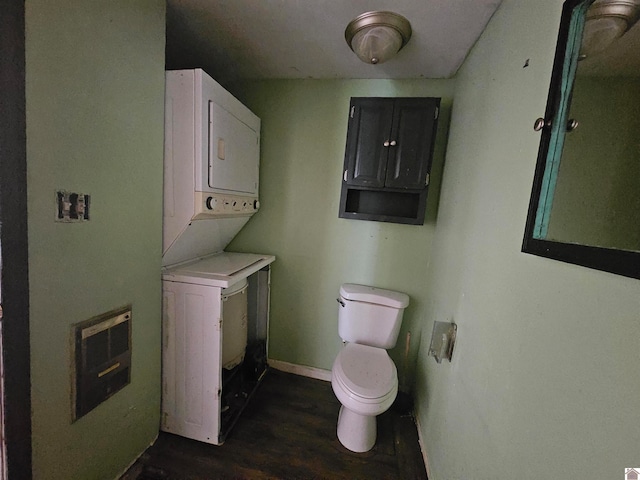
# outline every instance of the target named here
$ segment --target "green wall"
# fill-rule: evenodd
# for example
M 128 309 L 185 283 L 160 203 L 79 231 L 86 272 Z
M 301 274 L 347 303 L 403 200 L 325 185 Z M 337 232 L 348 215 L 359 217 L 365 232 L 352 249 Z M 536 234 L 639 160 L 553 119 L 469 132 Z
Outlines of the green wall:
M 165 5 L 163 0 L 65 1 L 26 0 L 26 61 L 28 200 L 33 458 L 34 479 L 114 479 L 152 442 L 158 432 L 160 404 L 160 334 L 161 302 L 160 267 L 161 252 Z M 133 361 L 131 384 L 72 425 L 71 421 L 71 324 L 130 303 L 133 307 Z M 54 223 L 56 189 L 60 189 L 91 194 L 91 221 L 79 224 Z
M 640 250 L 640 229 L 638 225 L 638 213 L 640 209 L 640 150 L 637 139 L 640 128 L 640 78 L 580 76 L 580 63 L 572 96 L 570 117 L 579 120 L 578 128 L 566 136 L 549 222 L 547 238 L 568 242 L 577 242 L 590 245 Z
M 520 252 L 540 135 L 532 130 L 533 121 L 544 113 L 562 2 L 551 0 L 505 0 L 458 74 L 437 223 L 425 292 L 427 319 L 422 331 L 428 331 L 434 320 L 454 320 L 459 326 L 453 361 L 439 364 L 427 356 L 428 336 L 423 334 L 417 369 L 417 413 L 433 480 L 479 479 L 623 478 L 624 468 L 640 464 L 640 350 L 637 343 L 640 336 L 640 282 L 634 280 L 526 254 Z
M 269 358 L 329 370 L 341 345 L 337 330 L 337 297 L 340 284 L 347 282 L 360 283 L 406 292 L 412 300 L 405 316 L 398 346 L 393 354 L 400 368 L 401 386 L 407 390 L 412 382 L 412 374 L 404 375 L 403 351 L 407 332 L 412 333 L 412 347 L 407 368 L 412 366 L 426 314 L 426 307 L 430 294 L 425 285 L 437 210 L 438 190 L 454 83 L 450 80 L 382 81 L 296 80 L 257 81 L 235 87 L 240 97 L 262 120 L 260 185 L 261 209 L 233 241 L 228 250 L 276 254 L 272 273 L 270 344 Z M 442 112 L 435 153 L 434 183 L 430 192 L 425 226 L 415 226 L 337 218 L 338 212 L 350 96 L 425 96 L 442 97 Z
M 340 347 L 335 299 L 341 282 L 354 282 L 401 290 L 411 295 L 398 349 L 393 352 L 405 389 L 416 380 L 417 413 L 434 480 L 525 478 L 615 478 L 626 467 L 640 464 L 639 366 L 640 300 L 638 281 L 520 253 L 539 139 L 531 125 L 544 111 L 561 6 L 557 0 L 505 0 L 455 80 L 373 81 L 259 81 L 235 86 L 239 95 L 262 119 L 261 208 L 228 249 L 277 254 L 273 267 L 270 358 L 329 370 Z M 114 479 L 153 439 L 158 431 L 160 392 L 160 288 L 164 34 L 164 1 L 103 2 L 27 0 L 27 124 L 34 479 Z M 426 225 L 412 226 L 340 219 L 337 215 L 350 96 L 440 96 L 444 99 Z M 73 425 L 70 420 L 70 327 L 74 323 L 127 303 L 133 303 L 133 383 Z M 53 221 L 56 188 L 92 194 L 92 220 L 82 224 L 60 224 Z M 453 320 L 459 325 L 453 362 L 438 364 L 426 354 L 433 320 Z M 403 343 L 408 330 L 413 334 L 408 376 L 404 374 Z M 447 144 L 447 129 L 454 92 L 455 98 Z

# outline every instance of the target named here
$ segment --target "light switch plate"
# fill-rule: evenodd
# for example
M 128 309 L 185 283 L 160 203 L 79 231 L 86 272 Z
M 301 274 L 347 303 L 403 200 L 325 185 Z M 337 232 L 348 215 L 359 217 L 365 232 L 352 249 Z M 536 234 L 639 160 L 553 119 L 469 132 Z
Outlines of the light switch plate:
M 70 192 L 60 190 L 56 192 L 56 222 L 80 222 L 89 220 L 90 196 L 86 194 Z

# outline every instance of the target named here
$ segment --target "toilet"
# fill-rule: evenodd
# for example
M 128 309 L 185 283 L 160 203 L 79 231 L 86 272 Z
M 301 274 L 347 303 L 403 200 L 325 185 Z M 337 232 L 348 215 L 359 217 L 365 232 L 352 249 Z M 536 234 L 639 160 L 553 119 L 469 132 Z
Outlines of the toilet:
M 338 325 L 339 336 L 345 344 L 336 358 L 332 368 L 331 382 L 334 393 L 342 405 L 338 416 L 337 433 L 338 439 L 344 447 L 354 452 L 365 452 L 373 448 L 377 437 L 376 417 L 389 409 L 396 397 L 398 389 L 398 380 L 396 367 L 386 351 L 395 346 L 402 320 L 404 309 L 409 305 L 409 297 L 403 293 L 356 284 L 344 284 L 340 287 Z

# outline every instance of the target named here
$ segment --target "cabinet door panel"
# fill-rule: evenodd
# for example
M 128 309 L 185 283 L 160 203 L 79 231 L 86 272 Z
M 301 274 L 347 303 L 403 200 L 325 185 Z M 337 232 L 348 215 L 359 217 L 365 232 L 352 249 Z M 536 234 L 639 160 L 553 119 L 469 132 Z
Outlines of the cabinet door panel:
M 384 187 L 386 173 L 388 148 L 384 146 L 384 142 L 389 139 L 393 106 L 392 101 L 384 101 L 368 99 L 352 99 L 352 111 L 354 115 L 350 116 L 347 143 L 347 184 L 372 187 Z
M 435 122 L 437 99 L 427 98 L 420 98 L 416 99 L 399 99 L 395 105 L 391 139 L 397 143 L 389 148 L 389 157 L 385 183 L 386 187 L 409 189 L 421 189 L 426 187 L 426 178 L 430 168 L 430 161 Z

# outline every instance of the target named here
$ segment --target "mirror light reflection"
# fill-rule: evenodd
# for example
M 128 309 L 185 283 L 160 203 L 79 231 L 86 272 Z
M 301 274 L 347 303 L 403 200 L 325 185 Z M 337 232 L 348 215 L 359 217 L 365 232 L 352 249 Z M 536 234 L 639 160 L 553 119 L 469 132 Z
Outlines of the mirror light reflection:
M 564 126 L 571 120 L 577 121 L 577 127 L 569 132 L 559 128 L 555 140 L 556 154 L 550 146 L 543 189 L 537 214 L 534 238 L 615 249 L 640 251 L 640 21 L 624 32 L 614 30 L 622 22 L 618 17 L 590 19 L 585 26 L 585 11 L 590 2 L 585 2 L 585 9 L 576 9 L 572 27 L 575 45 L 580 45 L 580 49 L 572 48 L 570 40 L 567 50 L 573 60 L 563 74 L 563 82 L 567 87 L 565 111 L 557 119 Z M 586 17 L 605 3 L 609 0 L 598 0 L 589 7 Z M 640 15 L 640 6 L 635 6 L 636 10 Z

